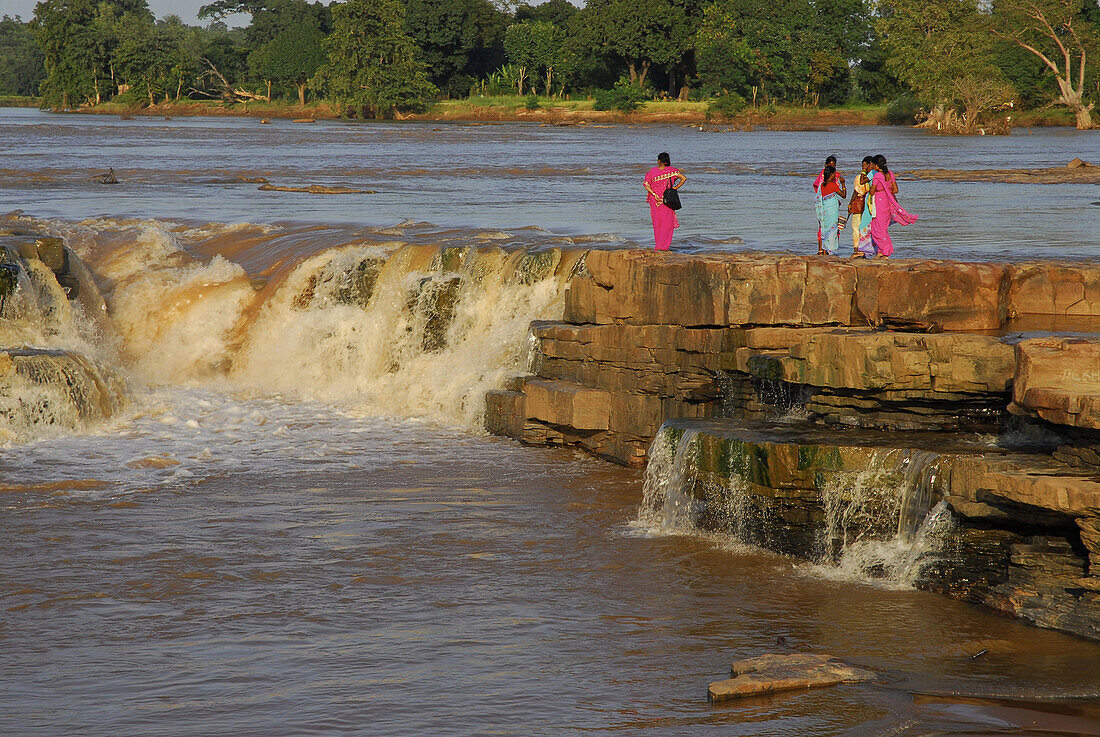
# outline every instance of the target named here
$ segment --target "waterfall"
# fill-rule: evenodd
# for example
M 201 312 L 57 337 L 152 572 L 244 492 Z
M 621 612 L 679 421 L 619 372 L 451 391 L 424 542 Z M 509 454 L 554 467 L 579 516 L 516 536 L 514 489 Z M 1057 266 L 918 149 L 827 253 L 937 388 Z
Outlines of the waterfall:
M 666 424 L 661 427 L 651 446 L 649 459 L 645 471 L 642 503 L 637 522 L 639 526 L 652 532 L 662 533 L 687 534 L 698 529 L 697 513 L 699 504 L 693 492 L 698 480 L 696 473 L 696 455 L 699 449 L 700 433 L 696 430 L 675 431 Z
M 481 421 L 484 391 L 501 386 L 509 375 L 522 373 L 529 359 L 529 327 L 532 320 L 560 317 L 568 271 L 577 255 L 558 251 L 509 253 L 497 248 L 427 248 L 407 246 L 388 253 L 371 247 L 345 247 L 318 255 L 300 264 L 242 330 L 245 336 L 228 376 L 235 385 L 258 389 L 295 392 L 316 398 L 352 403 L 389 416 L 417 416 L 473 427 Z
M 937 454 L 925 451 L 872 451 L 865 471 L 836 473 L 821 489 L 826 516 L 822 564 L 826 568 L 833 567 L 839 576 L 861 579 L 874 578 L 902 585 L 914 584 L 924 565 L 941 548 L 946 532 L 951 528 L 951 517 L 946 502 L 939 500 L 943 490 L 943 461 Z
M 480 427 L 484 392 L 502 386 L 510 375 L 523 373 L 530 360 L 530 325 L 534 320 L 560 319 L 568 280 L 583 266 L 585 251 L 530 245 L 505 249 L 475 231 L 441 234 L 439 243 L 393 239 L 420 224 L 406 224 L 357 239 L 345 228 L 322 234 L 313 226 L 266 228 L 255 226 L 194 227 L 156 221 L 98 220 L 77 224 L 24 219 L 34 229 L 65 238 L 73 269 L 56 274 L 39 261 L 15 256 L 4 277 L 19 284 L 0 305 L 0 347 L 59 352 L 35 360 L 65 362 L 65 371 L 11 371 L 0 389 L 0 426 L 6 438 L 24 440 L 38 435 L 32 427 L 86 429 L 94 414 L 61 404 L 62 390 L 38 401 L 46 382 L 96 384 L 121 392 L 128 380 L 136 386 L 209 386 L 224 390 L 287 394 L 339 404 L 346 410 L 402 418 L 423 418 L 471 428 Z M 122 401 L 99 403 L 109 415 Z M 62 378 L 76 371 L 100 378 Z M 24 356 L 11 365 L 17 368 L 28 361 Z M 29 410 L 52 405 L 51 412 Z
M 911 586 L 941 549 L 953 523 L 948 506 L 942 498 L 945 487 L 945 461 L 935 453 L 876 449 L 862 456 L 861 469 L 820 472 L 814 476 L 814 489 L 771 489 L 760 483 L 774 469 L 774 458 L 785 448 L 798 458 L 804 449 L 820 450 L 820 446 L 797 446 L 714 437 L 697 428 L 682 428 L 666 423 L 653 440 L 645 473 L 643 498 L 636 525 L 654 533 L 713 536 L 717 533 L 761 548 L 789 552 L 796 548 L 799 555 L 817 559 L 814 570 L 831 577 L 880 581 L 888 585 Z M 811 518 L 818 503 L 823 513 L 815 532 L 804 530 L 790 515 L 792 503 L 797 507 L 794 518 Z M 799 548 L 795 540 L 802 537 L 809 541 Z

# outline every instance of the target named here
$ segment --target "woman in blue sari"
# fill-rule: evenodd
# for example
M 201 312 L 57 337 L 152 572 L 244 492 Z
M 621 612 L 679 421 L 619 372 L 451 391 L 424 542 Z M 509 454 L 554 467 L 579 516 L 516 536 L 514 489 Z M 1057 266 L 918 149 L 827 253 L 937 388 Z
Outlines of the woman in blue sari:
M 826 166 L 822 173 L 822 183 L 817 190 L 815 202 L 821 237 L 821 243 L 818 254 L 836 255 L 839 245 L 839 223 L 841 208 L 847 195 L 846 187 L 843 181 L 837 177 L 835 166 Z

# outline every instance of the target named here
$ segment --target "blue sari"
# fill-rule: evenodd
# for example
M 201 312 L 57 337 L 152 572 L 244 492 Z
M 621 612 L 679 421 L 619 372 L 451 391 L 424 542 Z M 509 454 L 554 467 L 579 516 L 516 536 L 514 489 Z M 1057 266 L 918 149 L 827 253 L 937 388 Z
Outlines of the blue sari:
M 839 224 L 840 208 L 843 201 L 838 192 L 832 192 L 824 196 L 820 192 L 826 187 L 822 185 L 815 194 L 815 204 L 821 237 L 821 245 L 824 250 L 831 255 L 836 255 L 839 245 Z

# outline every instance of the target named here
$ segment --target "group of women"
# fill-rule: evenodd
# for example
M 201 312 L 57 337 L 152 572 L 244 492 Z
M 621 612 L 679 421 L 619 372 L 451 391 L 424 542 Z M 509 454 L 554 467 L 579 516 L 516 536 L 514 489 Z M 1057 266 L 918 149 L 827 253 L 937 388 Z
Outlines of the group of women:
M 854 184 L 851 200 L 845 203 L 848 196 L 845 180 L 836 169 L 836 156 L 829 156 L 813 184 L 819 228 L 818 235 L 818 254 L 837 255 L 841 231 L 850 222 L 854 250 L 852 258 L 889 258 L 894 251 L 888 228 L 893 223 L 908 225 L 916 221 L 918 217 L 905 211 L 897 201 L 898 186 L 895 176 L 890 170 L 884 155 L 864 157 L 861 171 Z M 648 172 L 644 180 L 654 233 L 656 250 L 669 251 L 674 229 L 680 226 L 675 212 L 663 201 L 667 188 L 679 189 L 686 180 L 685 174 L 671 165 L 669 153 L 660 153 L 657 165 Z
M 836 255 L 839 248 L 840 232 L 847 224 L 851 225 L 853 248 L 852 258 L 889 258 L 894 251 L 888 228 L 892 224 L 910 225 L 918 218 L 904 210 L 897 201 L 898 186 L 895 175 L 890 171 L 885 158 L 882 154 L 863 158 L 862 170 L 856 179 L 851 199 L 845 207 L 845 200 L 848 196 L 846 184 L 836 167 L 836 156 L 829 156 L 813 184 L 818 222 L 818 254 Z

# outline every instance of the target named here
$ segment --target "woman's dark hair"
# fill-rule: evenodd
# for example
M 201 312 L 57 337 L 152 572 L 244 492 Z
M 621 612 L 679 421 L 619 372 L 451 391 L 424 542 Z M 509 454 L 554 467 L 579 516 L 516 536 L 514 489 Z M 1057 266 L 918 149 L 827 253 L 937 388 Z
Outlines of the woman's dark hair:
M 862 163 L 875 163 L 875 158 L 872 156 L 865 156 L 862 161 Z
M 835 170 L 835 168 L 837 161 L 836 155 L 831 155 L 826 158 L 825 162 L 826 166 L 833 166 Z
M 671 164 L 670 156 L 667 152 L 663 152 L 658 155 L 657 160 L 659 164 L 663 164 L 667 166 Z
M 822 183 L 824 184 L 828 182 L 835 174 L 836 170 L 834 166 L 830 165 L 826 165 L 823 170 L 823 178 Z
M 889 174 L 889 170 L 887 164 L 887 160 L 883 155 L 879 154 L 879 155 L 874 156 L 874 163 L 881 169 L 883 173 Z

